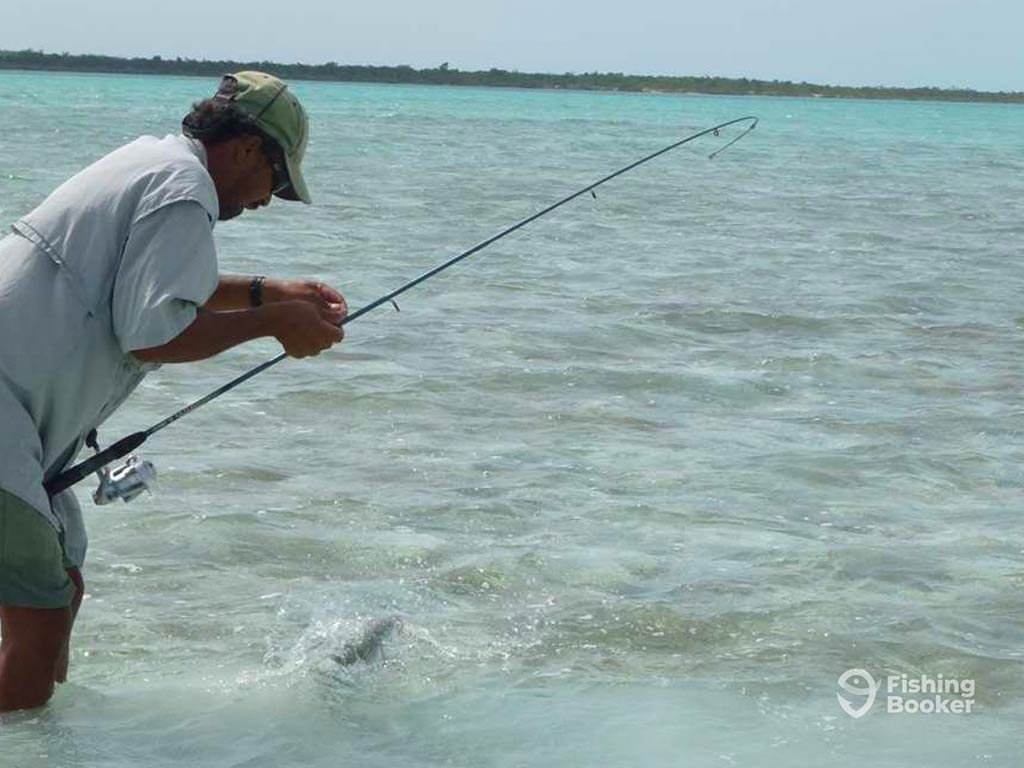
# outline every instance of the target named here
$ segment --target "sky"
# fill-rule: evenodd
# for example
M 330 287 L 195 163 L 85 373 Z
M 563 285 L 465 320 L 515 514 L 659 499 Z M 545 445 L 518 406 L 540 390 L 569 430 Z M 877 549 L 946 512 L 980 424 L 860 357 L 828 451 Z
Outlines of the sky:
M 1024 91 L 1024 0 L 789 0 L 632 0 L 628 3 L 597 0 L 519 0 L 512 2 L 457 0 L 301 0 L 234 3 L 187 0 L 151 4 L 136 0 L 1 0 L 0 49 L 32 48 L 55 52 L 316 63 L 436 66 L 444 62 L 460 69 L 500 68 L 528 72 L 622 72 L 632 74 L 706 75 L 849 85 L 927 86 Z

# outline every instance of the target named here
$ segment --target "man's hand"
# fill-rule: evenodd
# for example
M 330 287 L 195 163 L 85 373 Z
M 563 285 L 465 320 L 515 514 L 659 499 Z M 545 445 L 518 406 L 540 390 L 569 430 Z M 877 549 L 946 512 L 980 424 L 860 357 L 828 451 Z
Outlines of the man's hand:
M 345 333 L 339 326 L 348 312 L 347 302 L 339 292 L 319 281 L 268 279 L 263 284 L 263 303 L 276 313 L 273 333 L 289 355 L 298 358 L 316 355 L 343 339 Z
M 325 307 L 334 312 L 340 312 L 337 323 L 348 313 L 347 303 L 340 293 L 322 282 L 303 280 L 293 280 L 267 279 L 263 285 L 263 298 L 265 303 L 272 303 L 288 301 L 304 301 L 319 307 Z
M 317 355 L 342 340 L 345 334 L 339 324 L 348 312 L 344 304 L 311 298 L 304 300 L 278 301 L 260 308 L 271 316 L 271 332 L 282 345 L 289 356 L 299 358 Z

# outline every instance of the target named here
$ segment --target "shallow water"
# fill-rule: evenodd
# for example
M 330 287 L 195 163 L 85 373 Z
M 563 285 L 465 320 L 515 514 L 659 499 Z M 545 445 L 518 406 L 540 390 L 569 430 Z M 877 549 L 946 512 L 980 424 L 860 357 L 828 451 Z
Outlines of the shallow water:
M 759 129 L 712 162 L 713 142 L 689 146 L 616 181 L 486 250 L 478 257 L 349 327 L 344 346 L 313 361 L 285 363 L 154 437 L 143 452 L 161 472 L 157 491 L 126 506 L 86 507 L 91 538 L 86 599 L 75 635 L 71 678 L 45 710 L 2 719 L 2 761 L 12 766 L 334 766 L 359 761 L 372 766 L 1015 765 L 1022 708 L 1022 351 L 1024 276 L 1016 257 L 1024 234 L 1024 110 L 1006 106 L 519 91 L 295 83 L 314 121 L 306 173 L 317 204 L 308 208 L 281 203 L 216 229 L 224 271 L 323 278 L 341 288 L 355 308 L 554 200 L 685 134 L 746 113 L 761 116 Z M 172 132 L 185 106 L 215 84 L 200 79 L 0 73 L 0 224 L 12 222 L 79 167 L 138 134 Z M 854 721 L 837 706 L 837 677 L 848 668 L 976 680 L 976 710 L 970 715 L 894 715 L 879 708 Z M 104 442 L 150 424 L 277 352 L 263 341 L 197 365 L 163 367 L 101 432 Z M 404 620 L 381 662 L 341 668 L 330 659 L 373 618 L 397 614 Z

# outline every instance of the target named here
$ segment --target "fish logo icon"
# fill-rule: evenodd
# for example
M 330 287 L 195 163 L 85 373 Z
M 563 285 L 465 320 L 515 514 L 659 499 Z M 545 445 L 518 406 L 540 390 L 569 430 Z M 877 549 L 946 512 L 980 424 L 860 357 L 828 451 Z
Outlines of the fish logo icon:
M 839 677 L 837 683 L 840 689 L 847 693 L 867 697 L 863 704 L 859 708 L 837 692 L 837 698 L 840 705 L 845 712 L 854 719 L 858 719 L 868 712 L 875 701 L 879 686 L 868 671 L 858 668 L 854 668 L 846 671 Z M 862 680 L 865 685 L 859 685 Z

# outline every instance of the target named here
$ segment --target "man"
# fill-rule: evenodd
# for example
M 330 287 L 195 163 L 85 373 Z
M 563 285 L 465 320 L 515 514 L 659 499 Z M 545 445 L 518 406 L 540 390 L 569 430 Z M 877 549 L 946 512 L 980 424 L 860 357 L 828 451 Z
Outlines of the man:
M 67 675 L 69 634 L 85 588 L 80 574 L 86 543 L 80 510 L 70 490 L 49 498 L 42 485 L 72 462 L 87 436 L 130 395 L 148 371 L 162 363 L 202 360 L 251 339 L 273 335 L 292 357 L 315 355 L 343 339 L 339 324 L 348 311 L 342 295 L 321 283 L 219 276 L 212 232 L 214 223 L 269 204 L 271 196 L 311 202 L 300 168 L 308 137 L 307 117 L 297 98 L 276 78 L 258 71 L 225 76 L 215 97 L 197 104 L 183 122 L 183 136 L 143 137 L 107 155 L 60 186 L 40 206 L 14 223 L 10 234 L 0 240 L 0 660 L 0 712 L 43 705 Z

